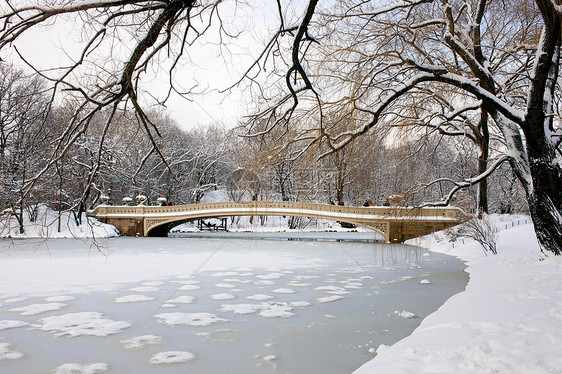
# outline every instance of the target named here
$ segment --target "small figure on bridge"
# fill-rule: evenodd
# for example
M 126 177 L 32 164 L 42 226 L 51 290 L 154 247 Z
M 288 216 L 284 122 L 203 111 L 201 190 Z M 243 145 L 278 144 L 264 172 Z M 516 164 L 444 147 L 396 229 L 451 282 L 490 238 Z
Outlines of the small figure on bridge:
M 373 202 L 369 200 L 365 200 L 364 204 L 362 205 L 365 207 L 367 207 L 374 206 Z

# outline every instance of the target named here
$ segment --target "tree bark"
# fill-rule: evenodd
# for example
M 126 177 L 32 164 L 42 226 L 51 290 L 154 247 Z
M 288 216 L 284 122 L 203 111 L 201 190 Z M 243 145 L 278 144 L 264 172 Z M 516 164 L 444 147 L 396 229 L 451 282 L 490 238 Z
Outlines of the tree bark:
M 535 65 L 533 73 L 535 77 L 529 93 L 527 114 L 522 129 L 526 139 L 526 146 L 529 162 L 529 168 L 532 180 L 532 186 L 528 195 L 528 202 L 538 241 L 542 251 L 550 251 L 557 255 L 562 255 L 562 166 L 557 158 L 557 143 L 552 139 L 551 135 L 554 130 L 552 113 L 554 113 L 553 102 L 556 92 L 556 85 L 559 75 L 560 53 L 561 42 L 560 35 L 562 24 L 558 18 L 548 19 L 549 14 L 542 1 L 537 1 L 545 20 L 545 27 L 537 53 Z
M 531 194 L 527 196 L 531 216 L 539 244 L 543 252 L 550 251 L 557 255 L 562 255 L 562 186 L 559 184 L 562 179 L 562 169 L 547 161 L 537 161 L 531 164 L 531 171 L 533 182 L 533 189 Z
M 482 218 L 483 213 L 488 214 L 488 185 L 487 178 L 485 178 L 479 183 L 478 190 L 478 217 Z M 478 171 L 479 175 L 483 173 L 487 170 L 488 164 L 488 158 L 487 154 L 485 155 L 481 154 L 478 161 Z
M 481 110 L 480 121 L 478 128 L 481 130 L 476 135 L 478 140 L 480 151 L 478 162 L 478 172 L 480 176 L 486 171 L 488 167 L 490 139 L 488 125 L 488 114 L 485 110 Z M 485 178 L 479 183 L 478 198 L 478 217 L 482 218 L 483 214 L 488 214 L 488 185 L 487 178 Z

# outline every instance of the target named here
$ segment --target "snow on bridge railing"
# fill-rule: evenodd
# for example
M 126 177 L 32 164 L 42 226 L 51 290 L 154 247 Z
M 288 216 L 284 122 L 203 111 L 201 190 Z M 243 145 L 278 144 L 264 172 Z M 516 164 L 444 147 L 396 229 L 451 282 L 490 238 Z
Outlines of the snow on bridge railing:
M 207 210 L 224 209 L 230 209 L 246 211 L 274 209 L 278 211 L 283 209 L 316 212 L 369 215 L 409 218 L 422 217 L 427 218 L 436 217 L 461 220 L 463 216 L 462 209 L 451 207 L 426 207 L 422 208 L 412 207 L 390 206 L 355 207 L 313 203 L 291 202 L 261 201 L 233 202 L 229 201 L 227 202 L 218 202 L 169 206 L 111 206 L 101 205 L 97 207 L 89 213 L 94 216 L 102 216 L 107 214 L 116 215 L 140 215 L 170 213 L 182 214 L 183 213 Z

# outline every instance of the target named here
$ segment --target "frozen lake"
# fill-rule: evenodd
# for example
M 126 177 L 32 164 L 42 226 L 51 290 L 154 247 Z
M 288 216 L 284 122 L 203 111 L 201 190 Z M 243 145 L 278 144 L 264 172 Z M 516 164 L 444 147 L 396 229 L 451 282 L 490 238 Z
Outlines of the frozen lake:
M 24 374 L 39 373 L 308 373 L 349 373 L 373 357 L 374 350 L 381 344 L 391 344 L 411 333 L 424 317 L 435 310 L 449 297 L 463 290 L 467 282 L 463 263 L 456 259 L 412 246 L 343 241 L 335 234 L 330 233 L 305 240 L 197 238 L 117 238 L 100 240 L 97 245 L 73 239 L 4 241 L 0 243 L 0 372 Z

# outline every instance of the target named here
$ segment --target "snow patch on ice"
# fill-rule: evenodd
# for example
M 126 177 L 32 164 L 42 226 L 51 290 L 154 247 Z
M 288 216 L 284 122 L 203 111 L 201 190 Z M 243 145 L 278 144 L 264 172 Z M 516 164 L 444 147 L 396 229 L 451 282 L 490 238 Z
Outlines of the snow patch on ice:
M 31 325 L 33 328 L 53 333 L 55 337 L 66 336 L 74 337 L 81 336 L 95 336 L 102 337 L 118 333 L 131 326 L 131 323 L 124 321 L 114 321 L 104 317 L 101 313 L 95 312 L 81 312 L 77 313 L 70 313 L 58 316 L 48 317 L 43 318 Z
M 231 284 L 222 283 L 218 283 L 218 284 L 213 285 L 218 288 L 236 288 L 236 286 Z
M 351 281 L 350 282 L 346 282 L 344 286 L 345 289 L 361 289 L 364 287 L 363 283 L 359 282 Z
M 121 341 L 125 348 L 131 350 L 136 350 L 141 349 L 148 345 L 154 345 L 163 343 L 163 338 L 159 336 L 155 335 L 141 335 L 143 336 L 138 336 L 128 339 Z
M 238 276 L 239 274 L 239 272 L 231 271 L 225 271 L 223 272 L 217 272 L 210 274 L 210 276 L 217 277 L 223 277 L 234 276 Z
M 0 340 L 0 362 L 7 360 L 15 360 L 20 359 L 24 357 L 23 353 L 15 351 L 10 348 L 11 344 Z
M 299 308 L 306 307 L 312 305 L 310 302 L 304 301 L 297 301 L 293 302 L 290 302 L 289 305 L 293 307 L 301 307 Z
M 34 304 L 22 307 L 13 308 L 9 310 L 15 312 L 19 312 L 23 316 L 34 315 L 50 311 L 59 310 L 67 306 L 67 304 L 61 303 L 46 303 L 42 304 Z
M 214 314 L 205 312 L 195 313 L 186 313 L 176 312 L 174 313 L 164 313 L 158 314 L 154 316 L 160 323 L 171 326 L 184 325 L 202 327 L 208 326 L 215 323 L 229 321 L 219 317 Z
M 258 280 L 260 281 L 255 281 L 254 284 L 257 285 L 274 285 L 275 283 L 274 281 L 268 280 Z
M 215 294 L 210 296 L 211 299 L 218 300 L 227 300 L 236 298 L 237 297 L 233 295 L 228 293 L 218 293 L 220 294 Z
M 136 292 L 154 292 L 159 291 L 159 289 L 158 287 L 150 286 L 138 286 L 140 287 L 136 287 L 129 289 L 129 291 Z
M 282 294 L 291 294 L 296 293 L 296 291 L 292 289 L 288 288 L 280 288 L 270 291 L 272 292 Z
M 223 280 L 225 281 L 223 282 L 234 282 L 238 283 L 245 284 L 252 282 L 253 281 L 249 279 L 243 280 L 236 278 L 227 278 Z
M 284 276 L 286 274 L 280 273 L 268 273 L 270 274 L 258 275 L 255 277 L 266 280 L 277 279 L 278 279 Z
M 399 317 L 406 319 L 410 319 L 415 318 L 417 317 L 415 313 L 410 312 L 406 311 L 396 311 L 393 313 Z
M 341 287 L 335 286 L 321 286 L 313 289 L 313 290 L 318 291 L 340 291 L 345 290 Z
M 16 320 L 0 320 L 0 331 L 24 326 L 29 324 L 27 322 Z
M 125 295 L 127 296 L 118 297 L 113 300 L 117 303 L 123 303 L 138 302 L 149 301 L 154 300 L 154 297 L 152 297 L 144 295 Z
M 287 286 L 294 287 L 307 287 L 312 285 L 311 283 L 303 282 L 298 282 L 294 281 L 296 282 L 289 282 L 288 281 Z
M 222 312 L 229 312 L 237 314 L 250 314 L 258 312 L 260 316 L 270 318 L 282 317 L 284 318 L 293 316 L 292 310 L 297 307 L 305 307 L 311 304 L 305 301 L 300 302 L 294 302 L 290 303 L 282 302 L 266 302 L 259 304 L 249 304 L 245 303 L 239 304 L 222 304 L 219 310 Z
M 324 293 L 335 295 L 345 295 L 350 294 L 350 292 L 345 290 L 344 288 L 336 286 L 321 286 L 313 289 L 312 290 L 326 292 Z
M 167 351 L 165 352 L 160 352 L 155 354 L 150 358 L 149 362 L 152 364 L 163 364 L 182 363 L 194 360 L 196 357 L 196 355 L 190 352 L 184 351 Z
M 297 275 L 292 279 L 299 280 L 311 280 L 320 278 L 320 276 L 312 275 Z
M 183 286 L 179 287 L 178 291 L 179 290 L 184 291 L 191 291 L 200 289 L 201 287 L 197 285 L 191 284 L 184 284 Z
M 251 314 L 256 312 L 261 309 L 261 305 L 257 304 L 249 304 L 245 303 L 247 304 L 223 304 L 219 309 L 219 311 L 224 312 L 229 312 L 237 314 Z
M 164 284 L 164 282 L 162 281 L 151 281 L 142 283 L 144 286 L 159 286 Z
M 83 365 L 75 363 L 66 363 L 58 367 L 52 372 L 55 374 L 93 374 L 106 372 L 109 368 L 109 365 L 105 363 L 99 363 L 85 364 Z
M 259 314 L 260 316 L 268 318 L 279 318 L 277 317 L 286 318 L 296 314 L 291 312 L 293 308 L 289 305 L 285 303 L 263 303 L 262 306 L 261 311 Z
M 251 295 L 246 297 L 246 299 L 251 300 L 261 301 L 273 299 L 274 297 L 274 296 L 263 294 L 254 294 L 256 295 Z
M 316 299 L 318 303 L 326 303 L 336 301 L 344 298 L 343 296 L 339 295 L 332 295 L 334 296 L 329 296 L 318 298 Z
M 184 295 L 171 299 L 167 300 L 168 303 L 173 303 L 188 304 L 192 303 L 195 299 L 195 297 L 186 295 Z

